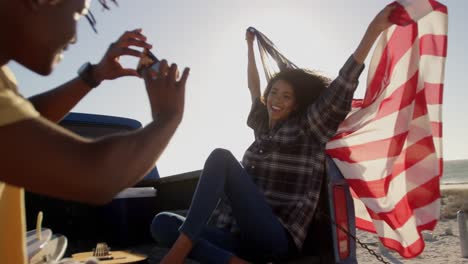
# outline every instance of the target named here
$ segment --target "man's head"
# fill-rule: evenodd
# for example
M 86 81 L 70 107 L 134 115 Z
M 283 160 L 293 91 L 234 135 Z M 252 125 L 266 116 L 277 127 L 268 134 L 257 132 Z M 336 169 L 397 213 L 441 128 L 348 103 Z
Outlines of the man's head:
M 87 12 L 89 5 L 89 1 L 83 0 L 0 0 L 1 27 L 3 36 L 8 38 L 1 41 L 8 42 L 0 45 L 7 50 L 9 60 L 14 60 L 33 71 L 43 75 L 47 75 L 51 73 L 54 65 L 56 63 L 63 51 L 75 39 L 77 22 L 81 16 Z
M 77 21 L 84 15 L 88 13 L 88 10 L 91 0 L 0 0 L 0 31 L 2 35 L 1 52 L 9 54 L 0 54 L 0 59 L 14 60 L 33 71 L 42 75 L 47 75 L 51 73 L 55 64 L 59 61 L 62 53 L 67 46 L 76 40 L 76 35 Z M 107 9 L 106 0 L 98 0 Z

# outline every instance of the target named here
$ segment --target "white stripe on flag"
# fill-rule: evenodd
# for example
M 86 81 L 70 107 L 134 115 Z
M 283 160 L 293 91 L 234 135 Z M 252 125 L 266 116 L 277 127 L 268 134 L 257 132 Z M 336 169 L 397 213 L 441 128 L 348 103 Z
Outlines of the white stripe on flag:
M 434 168 L 434 163 L 437 159 L 436 154 L 431 154 L 431 155 L 409 168 L 405 171 L 391 180 L 388 189 L 387 196 L 380 198 L 371 198 L 361 197 L 361 199 L 373 213 L 381 213 L 393 211 L 396 204 L 410 192 L 425 183 L 438 176 L 438 168 Z
M 445 74 L 444 67 L 446 59 L 447 58 L 436 56 L 424 55 L 426 56 L 421 56 L 420 63 L 420 75 L 421 75 L 425 82 L 437 84 L 443 83 L 445 78 Z
M 423 36 L 428 34 L 437 35 L 446 35 L 447 33 L 447 29 L 448 23 L 445 21 L 448 21 L 448 15 L 440 12 L 432 12 L 427 15 L 418 21 L 418 36 Z
M 386 176 L 390 174 L 394 163 L 397 157 L 391 157 L 389 158 L 385 158 L 367 161 L 359 162 L 358 166 L 354 163 L 348 163 L 348 162 L 335 159 L 334 162 L 340 167 L 342 171 L 346 171 L 346 179 L 355 179 L 359 180 L 372 181 L 379 180 Z
M 429 119 L 434 122 L 442 122 L 442 120 L 440 115 L 441 109 L 441 105 L 429 105 L 427 106 Z
M 382 33 L 380 38 L 375 46 L 374 52 L 368 67 L 368 76 L 374 76 L 376 68 L 377 68 L 378 64 L 383 53 L 384 52 L 386 43 L 388 42 L 391 35 L 392 35 L 396 28 L 396 26 L 392 26 L 386 30 Z M 369 85 L 369 81 L 372 79 L 368 77 L 367 81 L 368 81 L 367 85 Z

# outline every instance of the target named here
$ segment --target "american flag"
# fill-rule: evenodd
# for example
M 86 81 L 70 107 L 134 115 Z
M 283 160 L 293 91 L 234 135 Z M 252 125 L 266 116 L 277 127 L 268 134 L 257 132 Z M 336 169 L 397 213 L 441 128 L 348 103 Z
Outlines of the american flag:
M 401 0 L 392 4 L 397 6 L 393 11 L 390 18 L 396 24 L 384 32 L 376 45 L 369 68 L 366 94 L 364 99 L 354 101 L 352 110 L 340 127 L 337 134 L 327 145 L 327 152 L 334 160 L 349 183 L 352 190 L 356 212 L 356 226 L 361 229 L 376 233 L 385 246 L 398 252 L 402 257 L 411 258 L 417 256 L 424 250 L 424 242 L 420 231 L 434 229 L 440 214 L 440 196 L 439 181 L 442 174 L 442 99 L 445 61 L 447 53 L 447 7 L 434 0 Z

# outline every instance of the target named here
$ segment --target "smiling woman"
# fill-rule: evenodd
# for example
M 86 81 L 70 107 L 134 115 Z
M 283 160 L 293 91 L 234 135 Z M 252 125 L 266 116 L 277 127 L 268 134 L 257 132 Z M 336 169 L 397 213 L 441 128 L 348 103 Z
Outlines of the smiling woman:
M 271 89 L 267 92 L 266 101 L 267 108 L 270 119 L 269 122 L 269 127 L 272 128 L 279 122 L 287 119 L 292 114 L 297 111 L 297 103 L 295 90 L 291 84 L 287 82 L 283 79 L 279 79 L 274 82 Z
M 226 149 L 216 149 L 210 154 L 204 166 L 186 218 L 167 212 L 156 215 L 152 224 L 152 235 L 157 242 L 171 248 L 160 263 L 183 263 L 189 255 L 198 261 L 209 263 L 283 262 L 293 257 L 302 250 L 309 225 L 314 217 L 321 191 L 325 168 L 325 147 L 327 142 L 336 132 L 338 126 L 350 111 L 352 98 L 358 83 L 358 79 L 364 67 L 363 63 L 372 45 L 382 31 L 391 25 L 388 19 L 392 7 L 387 7 L 376 15 L 355 51 L 346 61 L 337 78 L 329 84 L 327 79 L 300 69 L 284 67 L 282 63 L 277 63 L 281 71 L 270 80 L 265 91 L 266 104 L 260 99 L 261 89 L 254 53 L 253 43 L 255 35 L 259 43 L 268 42 L 273 45 L 268 39 L 247 29 L 246 36 L 248 51 L 248 82 L 252 103 L 247 125 L 253 129 L 255 140 L 246 150 L 241 163 Z M 279 60 L 286 59 L 276 51 L 272 56 Z M 205 225 L 210 218 L 217 228 Z M 264 50 L 260 48 L 261 58 L 265 57 Z
M 278 121 L 286 120 L 291 115 L 302 113 L 306 110 L 308 106 L 316 100 L 328 86 L 330 82 L 328 78 L 319 75 L 313 72 L 300 69 L 286 69 L 275 75 L 269 82 L 267 87 L 264 92 L 262 99 L 266 104 L 270 118 L 269 128 L 273 128 Z

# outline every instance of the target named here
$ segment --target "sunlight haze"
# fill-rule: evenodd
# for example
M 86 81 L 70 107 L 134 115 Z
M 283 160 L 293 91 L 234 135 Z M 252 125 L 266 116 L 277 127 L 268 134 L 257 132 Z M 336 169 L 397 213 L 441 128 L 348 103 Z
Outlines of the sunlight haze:
M 159 57 L 178 64 L 179 68 L 187 66 L 191 68 L 187 89 L 184 120 L 157 164 L 162 177 L 202 168 L 205 160 L 214 148 L 229 148 L 240 161 L 245 149 L 254 141 L 253 132 L 245 125 L 250 106 L 250 97 L 247 85 L 247 51 L 245 38 L 245 28 L 254 26 L 268 36 L 287 57 L 300 67 L 318 70 L 333 79 L 358 44 L 369 22 L 389 1 L 363 0 L 359 1 L 265 0 L 248 1 L 244 0 L 154 1 L 147 0 L 129 1 L 119 0 L 119 7 L 111 6 L 111 11 L 103 11 L 97 1 L 92 2 L 92 10 L 98 22 L 97 27 L 99 34 L 95 34 L 84 18 L 79 23 L 78 42 L 69 47 L 61 64 L 57 65 L 53 74 L 45 78 L 28 71 L 14 63 L 9 64 L 18 79 L 20 91 L 27 97 L 50 89 L 76 76 L 77 69 L 86 61 L 98 62 L 111 42 L 115 41 L 125 30 L 141 28 L 153 47 L 153 52 Z M 449 8 L 449 47 L 446 68 L 443 114 L 444 138 L 444 159 L 468 159 L 466 136 L 468 132 L 468 93 L 467 56 L 468 38 L 464 27 L 467 23 L 468 0 L 441 0 Z M 146 125 L 151 119 L 150 110 L 143 81 L 133 76 L 111 81 L 107 81 L 87 95 L 72 111 L 126 117 L 136 119 Z M 365 89 L 367 68 L 360 79 L 360 85 L 354 97 L 363 97 Z M 123 64 L 135 67 L 137 60 L 125 58 Z M 259 59 L 257 58 L 263 88 L 266 85 Z

